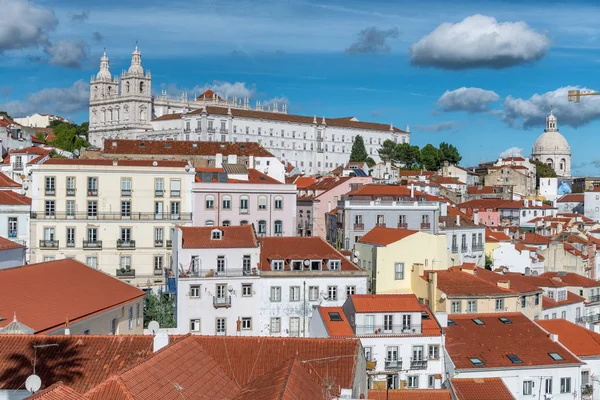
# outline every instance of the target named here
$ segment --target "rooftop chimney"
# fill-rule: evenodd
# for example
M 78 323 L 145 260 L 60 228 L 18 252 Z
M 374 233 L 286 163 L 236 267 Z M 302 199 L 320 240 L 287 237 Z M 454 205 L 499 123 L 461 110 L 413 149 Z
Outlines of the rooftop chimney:
M 165 332 L 160 332 L 160 331 L 154 336 L 153 341 L 153 352 L 156 352 L 165 347 L 168 345 L 170 340 L 168 334 Z
M 550 339 L 555 342 L 558 342 L 559 337 L 558 334 L 552 334 L 551 332 L 550 337 Z
M 460 226 L 460 215 L 457 215 L 456 218 L 456 225 L 459 226 Z

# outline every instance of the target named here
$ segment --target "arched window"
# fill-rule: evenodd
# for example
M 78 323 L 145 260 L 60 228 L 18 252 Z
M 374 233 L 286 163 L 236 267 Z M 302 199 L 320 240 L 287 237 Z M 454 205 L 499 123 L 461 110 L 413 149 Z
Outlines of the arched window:
M 107 90 L 109 98 L 111 96 L 112 92 L 112 87 L 110 86 L 108 86 Z
M 108 121 L 112 121 L 113 114 L 112 109 L 109 108 L 108 111 L 107 115 L 107 119 Z
M 230 210 L 231 208 L 231 196 L 227 195 L 226 195 L 222 197 L 222 208 L 225 210 Z
M 205 199 L 205 208 L 208 209 L 214 209 L 214 196 L 212 195 L 207 195 Z
M 97 98 L 98 92 L 98 87 L 96 84 L 94 87 L 94 98 Z
M 124 113 L 123 118 L 126 122 L 129 118 L 129 113 L 128 106 L 124 106 Z
M 130 82 L 126 82 L 125 89 L 126 89 L 126 93 L 129 93 L 130 89 Z
M 281 235 L 282 233 L 282 221 L 280 220 L 276 220 L 274 223 L 274 233 L 277 235 Z
M 242 196 L 240 196 L 240 213 L 245 214 L 247 214 L 249 209 L 249 197 L 244 195 Z
M 146 118 L 146 110 L 145 108 L 141 108 L 140 111 L 140 121 L 144 121 Z
M 230 226 L 231 224 L 232 223 L 228 220 L 224 220 L 222 223 L 222 226 Z
M 258 223 L 258 234 L 266 235 L 266 221 L 264 220 L 259 220 Z
M 258 199 L 258 209 L 261 210 L 266 210 L 267 208 L 267 197 L 265 196 L 259 196 Z
M 214 221 L 212 220 L 206 220 L 205 222 L 205 226 L 214 226 Z
M 114 115 L 114 119 L 115 121 L 119 121 L 120 117 L 120 111 L 118 107 L 115 110 Z
M 283 197 L 281 196 L 275 196 L 274 203 L 274 208 L 277 210 L 282 210 L 283 208 Z
M 550 166 L 550 167 L 554 168 L 554 164 L 553 159 L 549 158 L 546 161 L 546 165 Z
M 566 169 L 566 158 L 565 160 L 564 158 L 560 160 L 560 170 L 563 171 Z
M 144 93 L 144 82 L 142 82 L 144 81 L 140 82 L 139 89 L 140 89 L 140 93 Z

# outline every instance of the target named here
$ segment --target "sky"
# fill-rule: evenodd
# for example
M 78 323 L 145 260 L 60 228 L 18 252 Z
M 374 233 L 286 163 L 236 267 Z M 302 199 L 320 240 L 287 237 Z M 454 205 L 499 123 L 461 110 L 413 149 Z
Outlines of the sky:
M 599 141 L 595 135 L 600 128 L 600 97 L 587 97 L 577 104 L 566 101 L 569 88 L 600 90 L 600 24 L 596 23 L 600 6 L 597 1 L 537 0 L 478 1 L 288 0 L 206 0 L 202 1 L 106 0 L 101 2 L 66 0 L 0 0 L 3 17 L 0 21 L 0 108 L 15 117 L 38 112 L 60 114 L 79 123 L 88 120 L 89 78 L 97 72 L 102 51 L 106 48 L 113 74 L 128 68 L 136 40 L 142 53 L 143 67 L 151 71 L 153 91 L 179 96 L 186 91 L 189 97 L 209 87 L 223 95 L 249 96 L 252 102 L 288 104 L 288 113 L 333 117 L 354 116 L 360 120 L 387 123 L 403 129 L 410 126 L 412 143 L 421 146 L 446 142 L 456 145 L 463 157 L 461 164 L 467 166 L 509 155 L 530 155 L 533 144 L 544 128 L 544 120 L 552 106 L 560 131 L 571 144 L 573 175 L 600 175 Z

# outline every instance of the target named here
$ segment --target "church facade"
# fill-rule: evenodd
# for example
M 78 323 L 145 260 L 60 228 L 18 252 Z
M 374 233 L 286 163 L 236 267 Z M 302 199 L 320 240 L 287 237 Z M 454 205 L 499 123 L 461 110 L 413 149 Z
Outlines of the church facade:
M 105 52 L 101 59 L 99 72 L 90 80 L 89 132 L 90 144 L 101 148 L 105 139 L 115 138 L 122 139 L 211 141 L 224 142 L 257 142 L 282 161 L 290 162 L 306 174 L 325 173 L 348 162 L 353 142 L 357 135 L 362 135 L 368 154 L 376 161 L 380 160 L 377 151 L 386 139 L 399 143 L 410 143 L 410 129 L 403 130 L 388 124 L 359 121 L 356 117 L 332 118 L 287 114 L 287 105 L 263 107 L 259 101 L 251 108 L 249 98 L 225 98 L 209 90 L 189 100 L 185 93 L 179 98 L 171 98 L 163 91 L 159 96 L 152 96 L 151 74 L 142 67 L 141 53 L 136 45 L 129 69 L 123 72 L 120 77 L 113 77 L 109 69 L 109 60 Z
M 551 166 L 559 177 L 571 177 L 571 149 L 565 137 L 559 132 L 557 124 L 557 119 L 551 111 L 549 116 L 546 119 L 546 126 L 544 132 L 539 136 L 534 145 L 532 151 L 532 158 L 548 165 Z

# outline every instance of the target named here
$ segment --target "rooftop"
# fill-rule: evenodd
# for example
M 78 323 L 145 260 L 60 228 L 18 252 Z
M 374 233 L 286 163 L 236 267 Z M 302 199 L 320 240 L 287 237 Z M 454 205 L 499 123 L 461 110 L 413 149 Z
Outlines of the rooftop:
M 257 142 L 243 142 L 237 143 L 186 141 L 135 140 L 127 140 L 105 139 L 104 144 L 104 154 L 132 155 L 167 155 L 200 156 L 214 156 L 219 153 L 225 156 L 233 155 L 242 156 L 269 157 L 274 156 Z
M 386 246 L 399 241 L 414 234 L 419 232 L 415 230 L 401 229 L 390 228 L 384 227 L 375 227 L 360 238 L 359 242 L 362 243 L 372 244 L 382 246 Z
M 0 190 L 0 205 L 27 205 L 31 206 L 32 202 L 31 198 L 21 194 L 14 192 L 11 190 Z
M 561 203 L 574 202 L 584 202 L 584 194 L 582 193 L 569 193 L 564 195 L 557 200 L 557 202 Z
M 25 246 L 0 236 L 0 251 L 3 250 L 8 250 L 20 248 L 25 248 Z M 1 326 L 1 321 L 0 324 Z
M 22 185 L 9 178 L 8 176 L 3 173 L 0 173 L 0 188 L 21 188 Z
M 498 400 L 514 400 L 514 398 L 504 383 L 501 378 L 495 377 L 493 378 L 454 378 L 450 379 L 451 388 L 456 396 L 456 400 L 479 400 L 483 399 Z
M 517 277 L 510 276 L 490 271 L 484 268 L 481 268 L 472 263 L 463 263 L 463 265 L 455 267 L 465 271 L 470 270 L 475 273 L 477 277 L 492 283 L 496 285 L 501 284 L 508 283 L 508 287 L 512 290 L 518 293 L 532 293 L 541 292 L 541 289 L 534 284 L 531 283 L 526 280 L 520 279 Z
M 537 320 L 536 323 L 550 333 L 558 335 L 558 341 L 570 351 L 579 357 L 600 357 L 600 334 L 586 328 L 563 319 L 550 319 L 546 320 Z
M 549 277 L 564 283 L 569 286 L 584 287 L 596 287 L 600 286 L 600 282 L 596 280 L 574 273 L 570 272 L 545 272 L 539 276 L 544 277 Z
M 357 313 L 372 313 L 395 312 L 419 312 L 422 310 L 422 306 L 418 301 L 414 294 L 355 294 L 351 296 L 351 300 Z
M 535 233 L 525 233 L 523 238 L 519 240 L 521 241 L 520 242 L 524 244 L 535 245 L 548 245 L 551 243 L 552 239 L 549 238 Z
M 542 307 L 544 310 L 567 305 L 579 303 L 584 303 L 586 299 L 567 290 L 567 296 L 565 300 L 557 301 L 546 296 L 543 296 L 542 301 Z
M 182 233 L 182 248 L 198 249 L 221 248 L 257 248 L 258 244 L 253 227 L 250 225 L 245 225 L 241 226 L 221 226 L 199 227 L 191 227 L 179 226 Z M 216 233 L 215 238 L 213 238 L 213 232 Z
M 521 368 L 581 364 L 581 362 L 558 343 L 554 342 L 542 329 L 522 313 L 495 313 L 491 314 L 453 314 L 449 316 L 449 323 L 446 329 L 446 349 L 457 370 L 470 370 L 492 368 Z M 519 361 L 513 361 L 507 355 L 515 355 Z M 484 324 L 475 323 L 472 319 L 477 319 Z
M 164 168 L 183 168 L 189 165 L 186 161 L 160 160 L 145 159 L 135 160 L 91 159 L 85 159 L 77 158 L 79 159 L 59 158 L 48 158 L 42 165 L 55 165 L 78 166 L 97 166 L 102 167 L 109 166 L 132 167 L 143 167 Z
M 471 186 L 467 187 L 467 193 L 471 195 L 482 194 L 500 194 L 504 192 L 504 188 L 501 186 L 484 186 L 480 185 L 478 186 Z
M 242 170 L 234 172 L 232 171 L 228 171 L 223 168 L 200 168 L 196 169 L 195 182 L 208 183 L 232 183 L 255 184 L 282 184 L 282 183 L 271 177 L 255 169 L 246 169 L 245 166 L 242 172 Z M 237 179 L 229 178 L 230 175 L 238 177 L 242 174 L 246 179 Z M 229 165 L 230 169 L 233 165 Z
M 144 296 L 145 292 L 73 259 L 58 260 L 0 270 L 0 314 L 5 320 L 0 322 L 0 326 L 7 325 L 12 319 L 14 312 L 20 322 L 33 329 L 35 333 L 48 333 L 60 328 L 64 325 L 67 318 L 73 323 L 77 321 L 128 303 Z
M 450 400 L 452 399 L 450 390 L 446 389 L 396 389 L 384 390 L 381 389 L 377 390 L 368 390 L 368 400 Z

